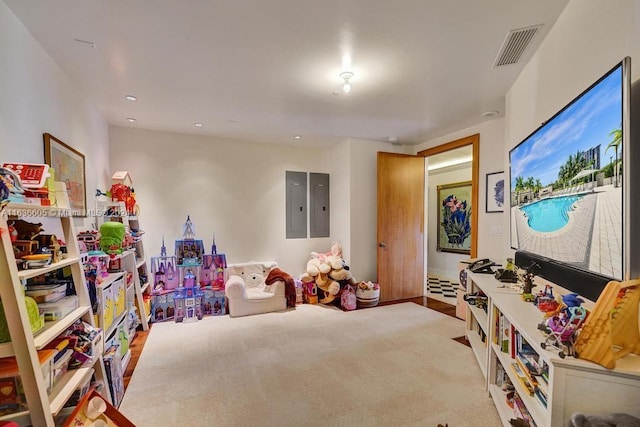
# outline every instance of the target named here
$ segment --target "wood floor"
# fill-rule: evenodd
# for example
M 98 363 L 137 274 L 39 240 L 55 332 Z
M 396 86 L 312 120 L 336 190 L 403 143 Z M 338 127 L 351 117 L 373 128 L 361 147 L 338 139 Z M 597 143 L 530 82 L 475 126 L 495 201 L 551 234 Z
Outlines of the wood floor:
M 128 366 L 124 374 L 124 385 L 126 390 L 130 381 L 135 368 L 145 344 L 149 333 L 153 324 L 149 324 L 149 331 L 137 331 L 136 336 L 130 347 L 132 356 Z M 408 299 L 392 301 L 382 302 L 378 305 L 388 305 L 408 302 L 412 302 L 421 305 L 450 316 L 455 317 L 456 306 L 430 298 L 424 297 L 417 297 Z M 454 339 L 457 341 L 468 345 L 464 336 Z

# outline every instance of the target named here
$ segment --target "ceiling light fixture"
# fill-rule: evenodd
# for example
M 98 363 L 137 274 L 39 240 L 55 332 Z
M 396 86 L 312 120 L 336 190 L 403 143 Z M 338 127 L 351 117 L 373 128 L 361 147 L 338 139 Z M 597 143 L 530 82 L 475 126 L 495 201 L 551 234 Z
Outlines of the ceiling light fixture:
M 134 102 L 135 101 L 137 101 L 137 97 L 132 95 L 126 95 L 125 98 L 126 100 Z
M 485 118 L 489 118 L 498 116 L 499 112 L 500 111 L 493 110 L 491 111 L 487 111 L 482 113 L 481 116 Z
M 350 92 L 351 88 L 350 80 L 355 75 L 351 72 L 347 71 L 340 73 L 340 77 L 344 80 L 343 88 L 343 92 L 347 93 Z
M 302 138 L 301 135 L 294 135 L 293 138 L 297 140 L 301 139 Z
M 126 118 L 127 121 L 131 123 L 133 123 L 137 121 L 137 119 L 133 118 Z
M 193 124 L 195 125 L 193 126 L 198 127 L 203 127 L 203 124 L 198 122 L 197 122 Z

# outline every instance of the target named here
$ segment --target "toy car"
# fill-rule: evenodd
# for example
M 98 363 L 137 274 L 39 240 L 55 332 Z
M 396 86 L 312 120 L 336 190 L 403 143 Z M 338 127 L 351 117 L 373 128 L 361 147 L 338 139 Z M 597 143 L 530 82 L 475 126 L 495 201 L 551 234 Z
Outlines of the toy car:
M 535 296 L 533 294 L 529 293 L 523 293 L 521 296 L 522 300 L 526 302 L 532 302 L 535 300 Z
M 470 305 L 474 305 L 479 308 L 484 309 L 486 309 L 487 303 L 487 296 L 479 292 L 480 293 L 466 294 L 462 298 Z

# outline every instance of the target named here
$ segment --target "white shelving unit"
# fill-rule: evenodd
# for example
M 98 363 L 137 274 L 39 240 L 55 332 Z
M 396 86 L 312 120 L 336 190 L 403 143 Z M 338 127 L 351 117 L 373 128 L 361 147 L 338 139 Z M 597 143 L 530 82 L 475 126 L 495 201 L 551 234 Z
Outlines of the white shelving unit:
M 610 370 L 588 361 L 570 357 L 560 358 L 556 350 L 540 347 L 545 338 L 537 326 L 543 319 L 543 315 L 533 304 L 522 301 L 520 295 L 508 288 L 503 288 L 501 283 L 491 276 L 469 273 L 471 291 L 480 289 L 488 296 L 488 315 L 468 305 L 467 336 L 477 335 L 476 325 L 487 333 L 485 342 L 469 339 L 470 343 L 487 379 L 487 388 L 495 404 L 504 426 L 509 426 L 509 420 L 515 417 L 513 409 L 506 404 L 506 392 L 502 390 L 497 381 L 498 365 L 502 365 L 502 371 L 508 376 L 529 413 L 538 427 L 569 425 L 573 413 L 602 414 L 621 412 L 640 417 L 640 356 L 630 355 L 618 361 L 616 369 Z M 539 363 L 548 365 L 547 404 L 546 408 L 537 397 L 531 395 L 519 381 L 510 366 L 517 361 L 508 353 L 504 353 L 497 343 L 497 332 L 500 316 L 504 317 L 521 337 L 527 341 L 538 356 Z
M 68 258 L 43 268 L 22 271 L 18 270 L 12 246 L 7 232 L 1 235 L 0 256 L 0 296 L 8 323 L 8 327 L 12 342 L 0 345 L 0 357 L 15 356 L 20 373 L 29 411 L 2 416 L 0 420 L 13 420 L 22 424 L 26 422 L 36 426 L 54 426 L 54 417 L 76 389 L 95 373 L 97 379 L 107 383 L 103 361 L 100 355 L 96 357 L 92 366 L 68 371 L 58 382 L 49 394 L 41 369 L 37 351 L 43 348 L 79 318 L 94 326 L 88 291 L 86 285 L 72 218 L 68 210 L 50 207 L 11 203 L 1 212 L 0 229 L 7 230 L 8 215 L 24 219 L 31 222 L 38 222 L 38 218 L 47 218 L 47 221 L 59 221 L 63 232 L 62 237 L 67 244 Z M 47 322 L 45 328 L 34 335 L 31 330 L 24 295 L 24 285 L 27 279 L 49 272 L 57 271 L 62 268 L 70 268 L 79 304 L 77 308 L 58 321 Z
M 491 333 L 490 329 L 489 306 L 487 302 L 487 310 L 482 309 L 467 303 L 466 318 L 466 335 L 481 370 L 486 379 L 489 367 L 489 340 Z M 512 293 L 516 292 L 506 285 L 498 281 L 490 274 L 473 273 L 469 271 L 467 274 L 467 294 L 482 292 L 490 299 L 490 294 L 497 292 L 508 293 Z
M 146 332 L 149 328 L 150 313 L 145 313 L 144 304 L 144 295 L 150 293 L 149 284 L 150 277 L 149 277 L 142 236 L 139 236 L 135 242 L 134 247 L 123 254 L 123 268 L 127 271 L 133 273 L 133 279 L 132 286 L 127 288 L 127 303 L 135 304 L 138 309 L 142 328 Z M 115 215 L 104 215 L 98 219 L 99 223 L 106 221 L 115 221 L 122 222 L 129 231 L 134 230 L 140 230 L 139 217 L 128 215 L 123 202 L 101 201 L 96 201 L 97 212 L 106 212 L 110 209 L 114 210 Z M 128 254 L 132 254 L 131 258 Z

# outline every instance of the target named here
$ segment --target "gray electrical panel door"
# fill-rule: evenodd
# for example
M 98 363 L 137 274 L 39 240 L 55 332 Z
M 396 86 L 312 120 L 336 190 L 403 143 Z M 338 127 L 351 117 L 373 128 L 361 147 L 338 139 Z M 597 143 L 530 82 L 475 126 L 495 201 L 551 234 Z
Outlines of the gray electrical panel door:
M 307 172 L 298 172 L 286 171 L 286 238 L 307 238 L 307 233 Z
M 330 197 L 329 174 L 317 173 L 310 173 L 309 179 L 310 195 L 310 237 L 330 237 Z

